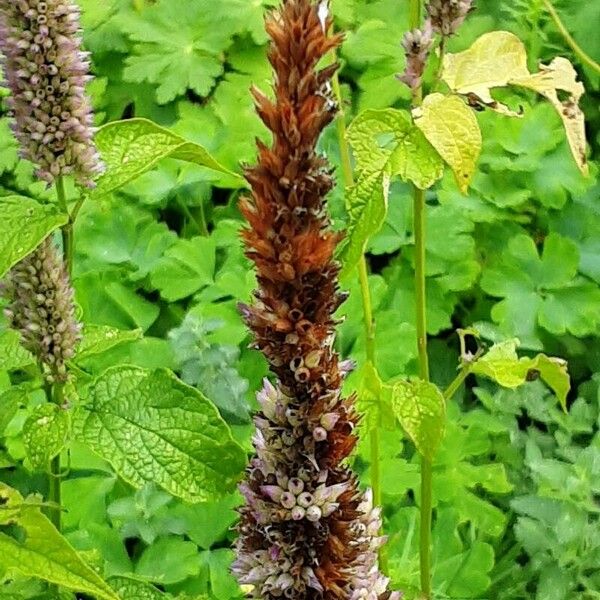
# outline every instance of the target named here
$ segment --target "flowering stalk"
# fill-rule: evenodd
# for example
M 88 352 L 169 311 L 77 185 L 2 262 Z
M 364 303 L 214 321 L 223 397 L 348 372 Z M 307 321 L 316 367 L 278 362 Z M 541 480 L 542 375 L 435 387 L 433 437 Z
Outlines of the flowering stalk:
M 370 493 L 360 493 L 355 476 L 343 463 L 356 444 L 354 399 L 341 397 L 342 382 L 351 365 L 341 361 L 333 348 L 335 320 L 332 315 L 345 298 L 338 290 L 338 266 L 332 256 L 340 236 L 330 231 L 324 198 L 333 186 L 330 166 L 314 150 L 321 131 L 336 116 L 330 81 L 337 64 L 316 71 L 317 62 L 340 43 L 340 36 L 327 37 L 330 20 L 323 9 L 309 0 L 286 0 L 279 11 L 268 16 L 266 27 L 272 41 L 268 57 L 275 71 L 274 102 L 254 88 L 253 92 L 259 115 L 275 137 L 270 149 L 258 141 L 259 163 L 245 173 L 254 193 L 241 202 L 241 210 L 251 227 L 243 233 L 247 254 L 257 265 L 259 287 L 253 306 L 241 306 L 242 315 L 254 334 L 255 346 L 264 353 L 277 380 L 275 385 L 266 380 L 258 398 L 262 410 L 255 418 L 254 455 L 241 489 L 247 503 L 242 507 L 234 572 L 241 584 L 252 585 L 252 598 L 396 599 L 398 594 L 387 591 L 387 581 L 377 567 L 377 550 L 384 540 L 379 536 L 380 510 L 373 507 Z
M 89 78 L 87 54 L 81 50 L 79 11 L 76 5 L 68 0 L 0 0 L 0 51 L 3 55 L 3 65 L 7 84 L 12 94 L 8 101 L 14 117 L 13 130 L 21 146 L 21 155 L 38 166 L 36 176 L 52 185 L 60 176 L 71 175 L 82 185 L 91 186 L 94 176 L 101 171 L 101 162 L 92 140 L 93 135 L 91 105 L 84 88 Z

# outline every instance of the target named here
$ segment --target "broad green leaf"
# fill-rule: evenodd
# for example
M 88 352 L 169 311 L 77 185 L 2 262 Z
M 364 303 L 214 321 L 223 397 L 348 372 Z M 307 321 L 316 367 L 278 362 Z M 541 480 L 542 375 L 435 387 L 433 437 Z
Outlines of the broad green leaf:
M 555 393 L 562 407 L 566 410 L 566 399 L 570 386 L 570 379 L 565 361 L 557 358 L 549 357 L 543 354 L 538 354 L 535 358 L 523 357 L 519 358 L 516 351 L 519 344 L 518 340 L 513 339 L 496 344 L 482 357 L 472 365 L 471 372 L 490 378 L 503 387 L 512 388 L 518 387 L 526 382 L 539 376 Z
M 78 437 L 100 456 L 109 462 L 120 476 L 131 484 L 139 487 L 148 482 L 154 482 L 173 494 L 191 502 L 205 501 L 232 490 L 245 465 L 245 453 L 232 438 L 229 428 L 219 415 L 214 405 L 195 389 L 183 383 L 166 369 L 150 371 L 135 367 L 124 366 L 112 368 L 97 378 L 90 388 L 75 423 L 75 430 Z
M 106 172 L 98 180 L 93 195 L 98 197 L 116 190 L 152 168 L 163 158 L 173 158 L 200 165 L 231 176 L 239 180 L 239 176 L 222 166 L 200 145 L 189 141 L 146 119 L 137 118 L 109 123 L 101 128 L 94 139 L 106 165 Z
M 23 387 L 13 386 L 0 395 L 0 436 L 2 436 L 6 428 L 17 412 L 20 406 L 26 404 L 27 400 L 27 391 Z
M 108 580 L 109 584 L 115 591 L 122 600 L 166 600 L 172 597 L 171 595 L 163 593 L 155 587 L 147 583 L 126 577 L 113 577 Z
M 586 143 L 583 111 L 579 108 L 579 101 L 584 92 L 583 85 L 576 80 L 577 74 L 569 61 L 561 57 L 556 58 L 548 65 L 540 65 L 539 73 L 531 74 L 527 67 L 527 58 L 525 45 L 516 35 L 505 31 L 494 31 L 481 36 L 467 50 L 455 54 L 449 53 L 444 56 L 442 74 L 442 78 L 454 92 L 473 96 L 483 104 L 504 114 L 515 116 L 506 106 L 494 100 L 491 94 L 491 89 L 512 85 L 532 89 L 549 100 L 556 110 L 563 122 L 571 151 L 576 163 L 583 174 L 587 176 Z M 559 91 L 568 96 L 564 101 L 559 98 Z
M 189 240 L 182 239 L 165 251 L 164 255 L 151 274 L 151 282 L 160 292 L 162 297 L 171 302 L 185 298 L 193 294 L 203 287 L 213 282 L 216 256 L 216 249 L 214 239 L 200 236 Z
M 19 535 L 12 537 L 0 531 L 0 552 L 2 566 L 7 569 L 17 571 L 26 576 L 36 577 L 69 589 L 89 594 L 100 600 L 122 600 L 100 577 L 94 570 L 87 566 L 67 541 L 53 526 L 46 516 L 42 514 L 37 506 L 29 505 L 17 491 L 0 482 L 0 496 L 1 510 L 12 509 L 13 521 L 18 527 Z
M 52 403 L 46 403 L 35 407 L 25 422 L 23 428 L 23 440 L 25 451 L 33 469 L 37 471 L 47 471 L 50 462 L 64 448 L 70 432 L 70 416 L 68 411 Z
M 446 414 L 445 402 L 442 392 L 434 384 L 418 379 L 404 380 L 384 385 L 384 389 L 387 394 L 394 413 L 405 431 L 415 445 L 419 453 L 431 461 L 435 455 L 444 435 Z
M 389 176 L 381 171 L 362 175 L 354 186 L 347 191 L 346 203 L 350 220 L 340 255 L 343 266 L 342 278 L 348 276 L 352 271 L 364 253 L 370 237 L 379 231 L 385 219 L 387 208 L 389 185 Z
M 78 347 L 74 360 L 76 362 L 82 361 L 92 356 L 103 353 L 112 348 L 121 344 L 140 339 L 143 335 L 141 329 L 127 330 L 121 330 L 113 327 L 102 325 L 85 325 L 83 332 L 83 337 L 81 342 Z
M 409 115 L 404 111 L 393 109 L 374 110 L 368 109 L 359 114 L 349 127 L 348 140 L 353 150 L 359 173 L 380 171 L 390 176 L 399 176 L 405 181 L 410 181 L 420 188 L 425 189 L 432 186 L 443 174 L 443 161 L 439 155 L 420 130 L 413 125 Z
M 413 111 L 416 126 L 421 130 L 427 139 L 453 171 L 459 188 L 465 194 L 473 176 L 482 145 L 482 138 L 480 129 L 473 110 L 469 108 L 461 98 L 455 95 L 444 96 L 443 94 L 436 93 L 426 96 L 421 106 Z
M 0 277 L 3 277 L 10 268 L 33 251 L 49 234 L 67 222 L 67 216 L 58 212 L 54 206 L 48 204 L 44 205 L 29 197 L 14 195 L 0 198 L 0 221 L 2 225 L 0 236 Z
M 161 584 L 175 584 L 199 573 L 201 565 L 201 559 L 196 544 L 173 536 L 161 538 L 144 551 L 137 562 L 135 573 L 138 577 Z
M 365 416 L 367 431 L 371 431 L 374 429 L 379 429 L 383 426 L 388 426 L 394 423 L 394 417 L 391 412 L 389 403 L 387 402 L 383 392 L 383 383 L 374 365 L 370 362 L 366 362 L 357 375 L 358 380 L 357 391 L 357 395 L 358 399 L 357 404 L 361 414 Z
M 35 363 L 34 357 L 26 350 L 22 346 L 20 342 L 20 335 L 15 331 L 10 329 L 6 329 L 0 333 L 0 370 L 9 371 L 23 368 Z

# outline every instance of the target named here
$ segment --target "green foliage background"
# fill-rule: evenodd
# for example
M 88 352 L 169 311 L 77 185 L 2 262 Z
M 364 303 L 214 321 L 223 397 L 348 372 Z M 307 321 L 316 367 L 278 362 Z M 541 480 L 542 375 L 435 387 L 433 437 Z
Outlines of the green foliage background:
M 557 114 L 533 95 L 507 96 L 508 103 L 525 108 L 522 120 L 479 113 L 485 145 L 470 193 L 460 194 L 450 174 L 428 196 L 428 316 L 434 381 L 444 387 L 453 378 L 460 353 L 455 329 L 475 324 L 488 342 L 517 336 L 525 353 L 543 352 L 568 359 L 573 382 L 567 416 L 539 381 L 512 392 L 473 377 L 449 407 L 449 425 L 435 464 L 434 587 L 438 598 L 589 600 L 600 597 L 600 401 L 600 209 L 596 162 L 600 133 L 598 76 L 574 57 L 538 0 L 501 1 L 481 0 L 449 50 L 463 50 L 481 33 L 501 28 L 517 33 L 527 46 L 532 68 L 556 55 L 570 56 L 588 89 L 584 100 L 592 158 L 590 178 L 582 178 L 571 158 Z M 216 403 L 238 440 L 250 450 L 250 411 L 266 367 L 260 356 L 247 348 L 248 335 L 236 311 L 236 302 L 249 298 L 255 280 L 239 244 L 238 181 L 169 158 L 118 193 L 86 202 L 76 229 L 75 287 L 84 322 L 142 331 L 145 335 L 89 359 L 84 367 L 93 376 L 114 363 L 170 368 Z M 267 90 L 269 83 L 262 15 L 273 0 L 132 0 L 81 0 L 86 47 L 91 51 L 96 80 L 90 85 L 99 124 L 130 116 L 146 117 L 207 148 L 223 164 L 238 173 L 240 163 L 254 161 L 254 138 L 266 136 L 247 91 L 252 83 Z M 137 492 L 114 475 L 110 466 L 76 446 L 64 487 L 65 529 L 69 541 L 107 576 L 133 574 L 178 597 L 239 598 L 241 593 L 228 571 L 238 495 L 191 506 L 150 485 Z M 338 27 L 349 31 L 341 53 L 342 81 L 348 116 L 362 109 L 406 105 L 410 94 L 394 77 L 405 65 L 399 42 L 407 24 L 407 2 L 400 0 L 333 0 Z M 415 372 L 413 261 L 409 189 L 394 185 L 386 223 L 368 245 L 377 332 L 377 367 L 384 380 Z M 390 574 L 394 585 L 411 595 L 418 581 L 418 458 L 391 422 L 383 435 L 382 466 Z M 22 399 L 17 415 L 6 423 L 0 449 L 0 479 L 26 493 L 44 486 L 15 462 L 24 459 L 22 428 L 40 398 Z M 20 160 L 5 117 L 0 120 L 0 194 L 48 195 L 32 178 L 32 166 Z M 573 36 L 592 57 L 600 60 L 599 2 L 565 1 L 556 4 Z M 339 351 L 363 364 L 365 347 L 358 282 L 352 276 L 343 284 L 351 290 L 338 338 Z M 0 589 L 0 597 L 38 597 L 36 584 L 17 581 Z M 368 438 L 364 436 L 354 463 L 366 485 L 369 481 Z M 330 198 L 336 228 L 347 222 L 340 186 Z M 340 161 L 333 127 L 322 138 L 322 148 L 336 165 Z M 350 378 L 347 387 L 368 391 L 359 371 Z M 0 372 L 0 390 L 10 387 L 6 372 Z

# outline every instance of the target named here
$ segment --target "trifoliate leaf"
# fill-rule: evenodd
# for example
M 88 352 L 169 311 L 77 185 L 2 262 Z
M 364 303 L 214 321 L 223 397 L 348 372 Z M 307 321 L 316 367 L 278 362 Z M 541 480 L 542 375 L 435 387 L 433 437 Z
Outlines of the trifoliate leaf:
M 20 336 L 18 332 L 10 329 L 6 329 L 0 333 L 0 370 L 9 371 L 19 369 L 35 363 L 35 359 L 32 354 L 23 348 L 20 341 Z
M 415 124 L 423 133 L 427 139 L 453 171 L 459 188 L 464 193 L 468 189 L 481 150 L 482 142 L 481 132 L 473 111 L 457 96 L 453 95 L 445 96 L 438 93 L 427 95 L 420 107 L 414 110 Z
M 577 74 L 569 61 L 561 57 L 556 58 L 548 65 L 541 65 L 539 73 L 531 74 L 527 67 L 527 58 L 525 46 L 517 36 L 505 31 L 495 31 L 483 35 L 475 41 L 471 47 L 462 52 L 454 54 L 446 54 L 443 61 L 442 78 L 455 93 L 473 96 L 483 104 L 504 114 L 515 116 L 507 107 L 494 100 L 491 95 L 491 89 L 511 85 L 532 89 L 542 95 L 550 101 L 562 119 L 573 156 L 580 170 L 587 175 L 586 145 L 583 113 L 577 104 L 584 92 L 583 84 L 576 81 Z M 559 98 L 558 91 L 569 96 L 564 102 Z
M 119 596 L 106 584 L 94 570 L 87 566 L 68 542 L 53 526 L 46 516 L 42 514 L 37 506 L 30 504 L 15 490 L 0 482 L 0 513 L 8 510 L 12 516 L 10 521 L 17 526 L 18 535 L 12 537 L 0 531 L 0 556 L 2 556 L 2 567 L 19 572 L 26 576 L 39 578 L 49 582 L 69 589 L 88 594 L 100 600 L 120 600 Z M 5 523 L 4 514 L 0 514 L 0 519 Z
M 87 391 L 87 399 L 74 423 L 77 436 L 100 456 L 109 462 L 121 477 L 133 485 L 140 486 L 147 482 L 154 482 L 173 494 L 191 502 L 203 501 L 231 491 L 245 464 L 245 452 L 232 438 L 229 428 L 219 415 L 214 405 L 197 390 L 183 383 L 166 369 L 149 371 L 135 367 L 114 367 L 97 378 Z
M 93 195 L 97 197 L 107 194 L 120 188 L 137 177 L 153 168 L 161 160 L 168 157 L 196 164 L 228 175 L 240 181 L 240 177 L 224 167 L 213 158 L 204 147 L 189 141 L 146 119 L 136 118 L 127 120 L 113 122 L 101 127 L 96 136 L 95 141 L 106 167 L 106 171 L 98 180 Z
M 78 362 L 82 361 L 92 356 L 103 353 L 118 345 L 139 339 L 143 336 L 141 329 L 127 330 L 121 330 L 113 327 L 101 325 L 90 325 L 85 326 L 83 333 L 83 337 L 78 347 L 74 360 Z
M 390 385 L 383 386 L 394 413 L 405 431 L 415 445 L 419 453 L 431 461 L 435 455 L 444 435 L 446 415 L 446 410 L 444 396 L 436 385 L 419 379 L 397 381 Z
M 470 369 L 472 373 L 484 376 L 493 380 L 503 387 L 514 388 L 521 386 L 526 382 L 539 377 L 553 390 L 562 407 L 566 410 L 566 399 L 570 386 L 570 379 L 565 362 L 559 359 L 540 354 L 533 358 L 525 357 L 519 358 L 516 351 L 519 344 L 518 340 L 513 339 L 496 344 L 482 357 L 475 362 Z
M 421 131 L 412 124 L 410 117 L 406 112 L 394 109 L 375 110 L 369 109 L 359 114 L 352 123 L 348 133 L 348 140 L 353 150 L 359 172 L 366 171 L 370 172 L 379 171 L 390 176 L 399 176 L 405 181 L 410 181 L 420 188 L 425 189 L 432 186 L 443 174 L 443 162 L 436 150 L 427 140 Z
M 2 224 L 0 235 L 0 277 L 4 276 L 9 269 L 30 253 L 52 232 L 67 222 L 67 216 L 58 212 L 54 206 L 47 204 L 42 204 L 31 198 L 23 196 L 12 195 L 0 198 L 0 220 Z
M 70 433 L 70 415 L 68 411 L 52 403 L 47 403 L 36 406 L 25 422 L 23 428 L 23 441 L 26 455 L 34 470 L 43 472 L 47 471 L 51 460 L 62 451 Z

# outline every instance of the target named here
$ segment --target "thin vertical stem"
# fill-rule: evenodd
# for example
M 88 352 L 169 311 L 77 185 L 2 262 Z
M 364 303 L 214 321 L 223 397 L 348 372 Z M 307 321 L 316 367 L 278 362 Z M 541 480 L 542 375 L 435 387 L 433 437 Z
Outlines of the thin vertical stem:
M 366 357 L 368 362 L 375 366 L 375 327 L 373 315 L 372 302 L 368 278 L 368 267 L 366 257 L 361 255 L 358 265 L 358 273 L 363 309 L 363 317 L 365 337 Z M 339 108 L 339 112 L 336 124 L 344 185 L 346 189 L 354 185 L 353 169 L 348 142 L 343 103 L 338 74 L 336 73 L 332 80 L 332 86 Z M 381 472 L 380 461 L 380 433 L 378 427 L 374 427 L 369 431 L 370 445 L 370 464 L 371 484 L 374 504 L 378 506 L 382 504 Z M 384 574 L 387 570 L 387 559 L 384 551 L 380 551 L 380 567 Z
M 425 192 L 413 185 L 413 206 L 415 249 L 415 278 L 416 322 L 419 368 L 420 377 L 425 381 L 429 381 L 429 364 L 427 348 L 426 295 L 426 237 Z M 432 462 L 422 455 L 421 462 L 420 540 L 420 573 L 421 595 L 422 600 L 431 600 L 431 535 L 432 513 Z M 414 29 L 420 26 L 421 18 L 421 0 L 410 0 L 410 29 Z M 422 87 L 413 90 L 412 101 L 413 106 L 420 106 L 423 95 Z

